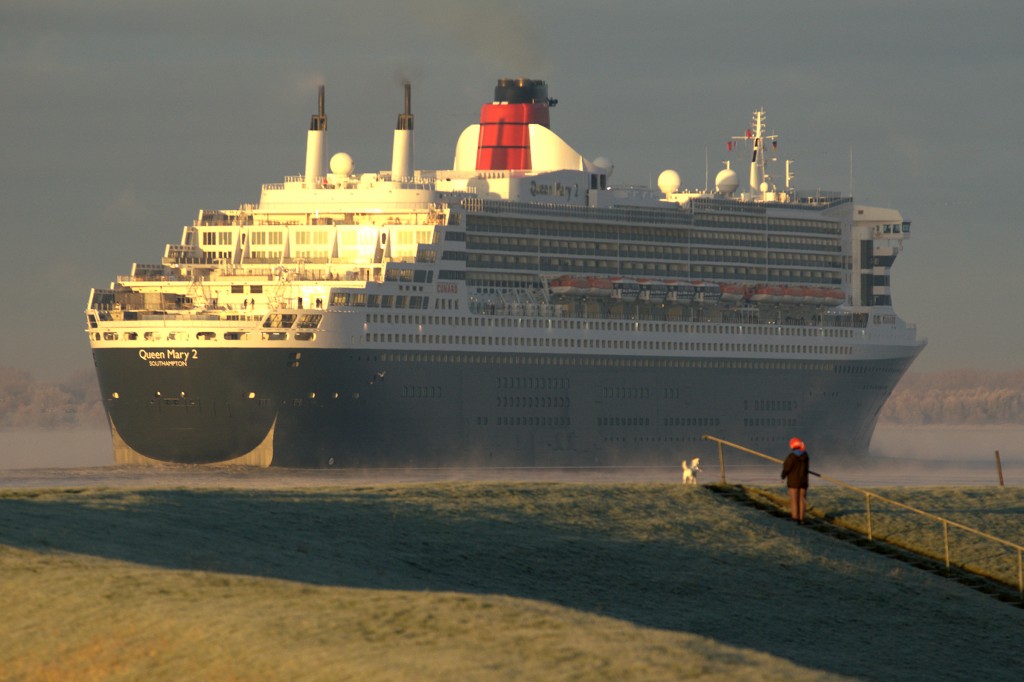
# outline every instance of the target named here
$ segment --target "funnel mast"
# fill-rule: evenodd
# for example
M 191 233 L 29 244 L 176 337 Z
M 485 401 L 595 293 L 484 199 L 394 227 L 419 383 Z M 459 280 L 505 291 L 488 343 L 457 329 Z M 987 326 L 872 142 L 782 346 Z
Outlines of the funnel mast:
M 405 107 L 404 112 L 398 116 L 394 137 L 392 163 L 392 172 L 391 176 L 393 181 L 399 181 L 411 179 L 414 174 L 413 116 L 411 112 L 411 84 L 407 82 L 404 85 L 404 101 Z
M 324 159 L 326 147 L 326 140 L 327 122 L 324 105 L 324 85 L 320 84 L 318 88 L 318 112 L 312 115 L 309 131 L 307 135 L 307 144 L 305 170 L 305 179 L 307 183 L 314 183 L 324 176 Z

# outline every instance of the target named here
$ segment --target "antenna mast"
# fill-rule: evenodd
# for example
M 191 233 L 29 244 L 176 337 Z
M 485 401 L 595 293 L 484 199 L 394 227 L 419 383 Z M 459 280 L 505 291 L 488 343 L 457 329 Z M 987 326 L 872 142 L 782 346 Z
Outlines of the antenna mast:
M 850 195 L 852 199 L 854 190 L 854 181 L 853 158 L 853 147 L 851 143 L 849 150 L 849 169 Z
M 766 173 L 766 154 L 764 146 L 766 141 L 770 142 L 773 152 L 777 145 L 778 136 L 774 134 L 769 135 L 765 134 L 766 126 L 766 113 L 763 107 L 753 112 L 752 123 L 753 129 L 747 129 L 744 136 L 733 136 L 733 140 L 751 142 L 753 147 L 750 168 L 749 184 L 752 197 L 763 197 L 765 193 L 771 190 L 766 184 L 769 177 Z
M 706 145 L 705 150 L 705 193 L 707 193 L 709 189 L 709 165 L 708 152 L 708 148 Z

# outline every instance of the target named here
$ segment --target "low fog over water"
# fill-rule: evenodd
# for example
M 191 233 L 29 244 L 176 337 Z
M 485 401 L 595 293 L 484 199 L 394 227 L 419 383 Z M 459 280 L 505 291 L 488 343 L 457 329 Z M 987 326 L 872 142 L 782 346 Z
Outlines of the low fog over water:
M 92 429 L 26 429 L 0 430 L 0 470 L 36 468 L 97 467 L 111 465 L 113 461 L 110 430 L 104 428 Z
M 0 431 L 0 487 L 42 487 L 100 485 L 127 486 L 188 486 L 272 487 L 285 486 L 351 485 L 457 480 L 558 481 L 573 482 L 679 482 L 681 470 L 676 463 L 664 467 L 426 469 L 342 470 L 263 470 L 241 467 L 125 467 L 113 465 L 109 432 L 105 429 L 87 430 L 28 430 Z M 811 467 L 830 477 L 858 486 L 998 485 L 995 452 L 999 450 L 1005 485 L 1024 485 L 1024 426 L 886 426 L 878 427 L 868 457 L 839 462 L 814 460 Z M 778 466 L 744 454 L 726 453 L 726 477 L 729 482 L 768 485 L 778 484 Z M 716 482 L 722 475 L 714 446 L 708 442 L 687 456 L 699 455 L 703 459 L 699 482 Z M 784 444 L 780 444 L 780 451 L 766 454 L 784 458 Z M 812 443 L 807 443 L 813 459 L 815 454 Z M 823 482 L 812 478 L 812 486 Z

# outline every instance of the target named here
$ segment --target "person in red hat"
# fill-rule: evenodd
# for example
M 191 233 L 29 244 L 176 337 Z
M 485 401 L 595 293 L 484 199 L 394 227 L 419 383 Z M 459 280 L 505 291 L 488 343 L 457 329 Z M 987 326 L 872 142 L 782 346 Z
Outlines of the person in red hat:
M 781 478 L 786 479 L 791 509 L 791 518 L 801 524 L 805 524 L 806 496 L 808 487 L 809 469 L 809 456 L 802 440 L 795 437 L 790 439 L 790 452 L 784 462 Z

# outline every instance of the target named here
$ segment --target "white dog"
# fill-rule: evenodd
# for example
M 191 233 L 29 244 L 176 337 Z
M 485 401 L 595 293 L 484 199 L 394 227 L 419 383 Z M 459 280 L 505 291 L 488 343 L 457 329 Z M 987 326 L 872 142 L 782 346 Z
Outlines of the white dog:
M 693 458 L 688 464 L 685 458 L 682 462 L 682 483 L 684 484 L 697 485 L 697 474 L 700 470 L 700 462 L 699 458 Z

